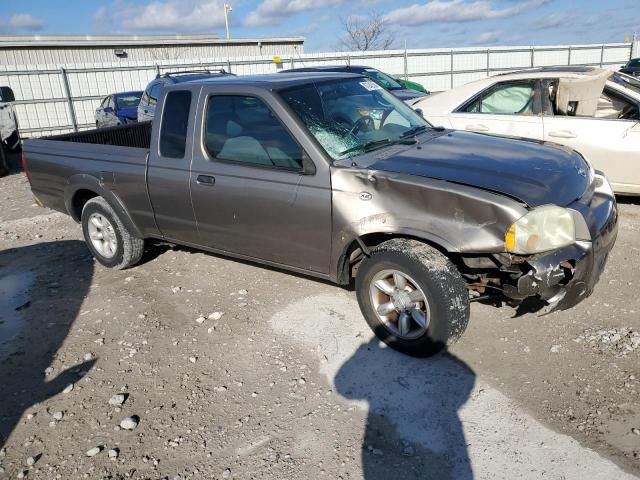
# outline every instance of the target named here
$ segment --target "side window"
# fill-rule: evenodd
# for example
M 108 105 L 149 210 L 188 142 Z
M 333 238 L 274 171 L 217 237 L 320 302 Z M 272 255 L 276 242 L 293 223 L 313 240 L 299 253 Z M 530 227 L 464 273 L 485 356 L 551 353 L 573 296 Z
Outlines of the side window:
M 108 101 L 107 106 L 113 109 L 115 109 L 115 104 L 113 98 L 114 97 L 108 97 Z
M 102 101 L 100 105 L 100 108 L 103 108 L 107 106 L 108 102 L 108 101 L 110 97 L 105 97 Z
M 637 104 L 631 102 L 611 89 L 609 88 L 605 88 L 599 99 L 595 115 L 596 118 L 609 119 L 636 120 L 640 120 L 640 113 Z
M 207 105 L 206 127 L 204 143 L 207 151 L 214 159 L 286 169 L 300 170 L 303 165 L 303 149 L 263 101 L 255 97 L 245 96 L 221 96 L 211 96 Z
M 150 105 L 154 105 L 156 104 L 159 97 L 162 85 L 161 83 L 157 83 L 153 85 L 152 85 L 148 92 L 149 102 Z
M 191 100 L 191 91 L 172 91 L 166 97 L 162 115 L 162 119 L 160 133 L 160 155 L 164 157 L 177 158 L 184 158 L 185 152 L 187 132 Z
M 509 83 L 501 84 L 492 87 L 481 94 L 473 101 L 462 108 L 463 112 L 471 113 L 532 115 L 534 112 L 534 108 L 536 85 L 535 81 L 525 81 L 527 82 Z

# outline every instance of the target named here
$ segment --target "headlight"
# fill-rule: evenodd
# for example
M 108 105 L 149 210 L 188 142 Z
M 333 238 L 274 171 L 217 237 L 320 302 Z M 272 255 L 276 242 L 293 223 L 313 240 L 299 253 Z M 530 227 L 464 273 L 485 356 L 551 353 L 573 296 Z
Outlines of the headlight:
M 532 254 L 561 248 L 573 244 L 575 240 L 575 226 L 572 214 L 567 209 L 551 205 L 536 208 L 512 224 L 505 235 L 505 247 L 507 251 L 518 254 Z

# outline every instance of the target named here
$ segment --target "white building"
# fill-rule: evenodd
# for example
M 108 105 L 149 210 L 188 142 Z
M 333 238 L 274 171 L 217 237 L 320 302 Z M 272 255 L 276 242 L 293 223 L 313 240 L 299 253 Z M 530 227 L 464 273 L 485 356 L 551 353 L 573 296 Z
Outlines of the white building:
M 26 67 L 63 66 L 70 68 L 76 65 L 97 64 L 131 64 L 131 62 L 161 62 L 169 60 L 182 60 L 191 62 L 195 59 L 216 59 L 225 60 L 229 58 L 267 56 L 280 56 L 287 57 L 303 55 L 304 37 L 252 39 L 219 39 L 216 34 L 198 34 L 196 35 L 143 35 L 65 36 L 0 36 L 0 65 L 10 70 L 14 66 Z

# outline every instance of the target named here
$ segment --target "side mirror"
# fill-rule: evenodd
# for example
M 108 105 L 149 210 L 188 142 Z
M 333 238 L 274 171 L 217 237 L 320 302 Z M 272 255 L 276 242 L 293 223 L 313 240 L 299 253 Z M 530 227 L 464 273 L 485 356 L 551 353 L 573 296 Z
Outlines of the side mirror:
M 15 100 L 15 96 L 13 91 L 10 87 L 4 86 L 5 87 L 0 87 L 0 93 L 1 101 L 4 102 L 14 102 Z
M 303 175 L 313 175 L 316 173 L 316 169 L 315 165 L 309 156 L 306 151 L 303 151 L 302 158 L 302 164 L 303 162 L 302 168 L 300 172 Z
M 417 108 L 416 110 L 415 108 L 416 114 L 417 112 L 419 116 L 423 118 L 424 118 L 424 113 L 422 109 L 421 108 Z
M 111 107 L 108 106 L 103 109 L 103 111 L 106 113 L 113 113 L 114 111 L 115 110 Z

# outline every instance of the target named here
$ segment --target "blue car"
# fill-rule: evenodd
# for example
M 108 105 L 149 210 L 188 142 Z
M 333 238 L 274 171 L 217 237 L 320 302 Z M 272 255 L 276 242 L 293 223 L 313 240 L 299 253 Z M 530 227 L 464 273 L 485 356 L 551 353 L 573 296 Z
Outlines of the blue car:
M 96 128 L 130 124 L 137 122 L 137 108 L 143 93 L 142 91 L 131 91 L 112 94 L 104 98 L 95 113 Z

